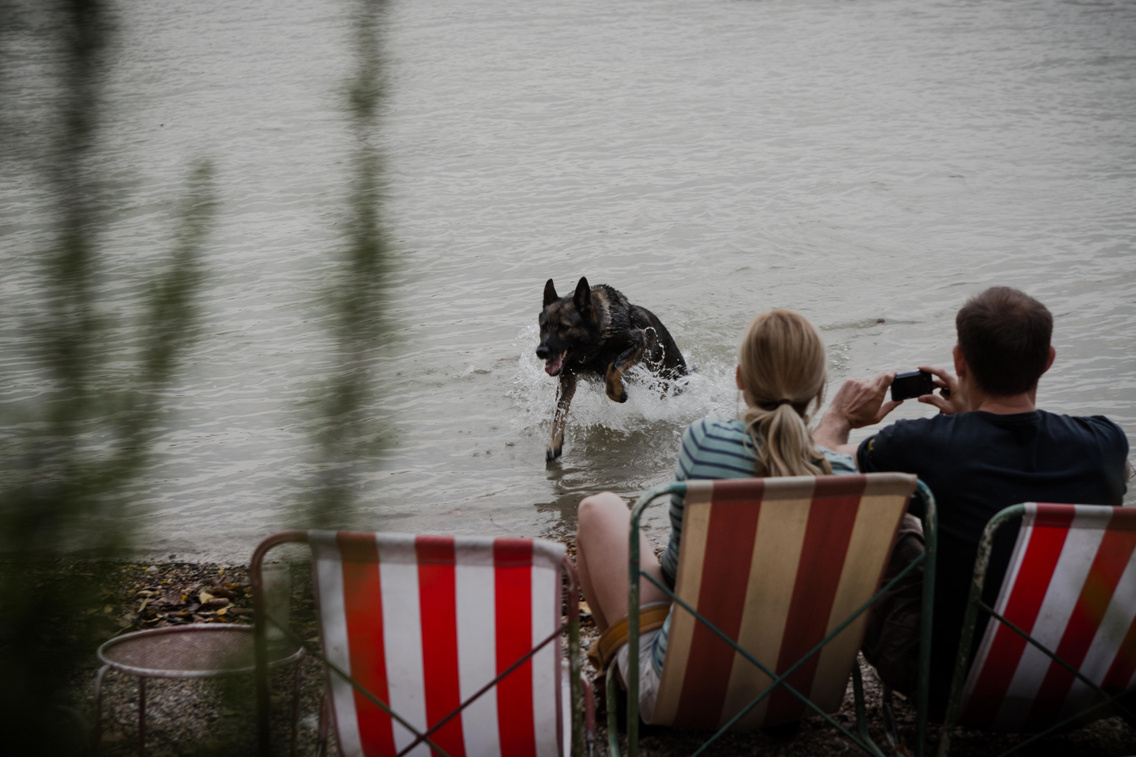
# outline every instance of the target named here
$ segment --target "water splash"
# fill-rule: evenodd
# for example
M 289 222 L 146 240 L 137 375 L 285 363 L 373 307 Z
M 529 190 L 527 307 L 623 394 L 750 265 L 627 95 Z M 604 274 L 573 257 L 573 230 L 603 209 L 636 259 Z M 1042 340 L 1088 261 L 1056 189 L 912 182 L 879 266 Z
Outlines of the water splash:
M 569 436 L 581 430 L 601 429 L 630 435 L 661 424 L 671 425 L 680 430 L 694 420 L 709 415 L 732 417 L 737 413 L 737 393 L 734 382 L 734 361 L 698 355 L 696 351 L 686 351 L 687 364 L 698 365 L 697 371 L 674 381 L 661 379 L 640 366 L 634 367 L 625 374 L 628 398 L 625 403 L 616 403 L 607 398 L 602 380 L 582 380 L 579 384 L 570 409 L 567 431 Z M 558 381 L 545 373 L 543 363 L 534 355 L 540 334 L 537 324 L 530 324 L 521 329 L 512 345 L 519 352 L 509 397 L 518 411 L 514 417 L 514 425 L 519 431 L 529 434 L 547 433 L 554 413 Z

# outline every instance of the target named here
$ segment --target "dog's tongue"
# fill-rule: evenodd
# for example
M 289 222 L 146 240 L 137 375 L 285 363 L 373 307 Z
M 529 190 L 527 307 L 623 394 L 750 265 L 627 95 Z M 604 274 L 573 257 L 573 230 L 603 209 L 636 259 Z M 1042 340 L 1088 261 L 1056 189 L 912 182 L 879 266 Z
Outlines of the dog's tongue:
M 567 352 L 564 352 L 554 358 L 549 358 L 546 362 L 545 369 L 546 373 L 551 376 L 556 376 L 561 371 L 563 360 Z

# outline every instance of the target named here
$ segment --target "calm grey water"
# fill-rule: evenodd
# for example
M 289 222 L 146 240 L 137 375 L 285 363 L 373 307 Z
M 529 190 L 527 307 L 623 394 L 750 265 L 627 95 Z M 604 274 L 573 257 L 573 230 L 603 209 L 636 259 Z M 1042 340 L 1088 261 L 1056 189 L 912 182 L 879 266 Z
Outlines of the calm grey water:
M 387 222 L 396 258 L 391 312 L 397 324 L 371 408 L 395 439 L 368 476 L 364 511 L 336 516 L 343 527 L 551 536 L 572 529 L 578 499 L 603 487 L 631 495 L 670 477 L 680 431 L 702 414 L 734 414 L 733 365 L 741 331 L 760 310 L 786 306 L 810 317 L 827 339 L 832 381 L 923 364 L 949 364 L 954 312 L 968 296 L 994 283 L 1020 287 L 1045 301 L 1056 317 L 1057 362 L 1041 384 L 1039 403 L 1054 411 L 1108 414 L 1134 436 L 1136 424 L 1136 2 L 908 2 L 896 0 L 731 0 L 538 3 L 404 0 L 390 4 L 384 125 L 374 139 L 386 155 Z M 350 3 L 306 0 L 171 3 L 123 2 L 99 164 L 118 205 L 102 243 L 113 272 L 110 307 L 128 319 L 132 276 L 170 247 L 172 210 L 191 160 L 205 154 L 217 165 L 222 206 L 207 256 L 212 278 L 205 302 L 206 333 L 173 391 L 157 461 L 131 511 L 144 550 L 189 559 L 246 560 L 259 538 L 292 525 L 287 515 L 308 455 L 303 415 L 329 362 L 321 295 L 342 242 L 352 147 L 341 95 L 352 68 Z M 661 317 L 699 373 L 682 396 L 666 401 L 634 389 L 626 406 L 606 401 L 600 388 L 582 387 L 572 408 L 563 460 L 546 467 L 543 454 L 556 388 L 534 356 L 543 283 L 552 276 L 564 292 L 581 276 L 614 286 Z M 50 243 L 48 189 L 36 171 L 36 125 L 50 117 L 49 56 L 31 30 L 15 37 L 8 77 L 26 136 L 0 178 L 0 404 L 13 409 L 33 402 L 41 386 L 17 324 L 36 303 L 35 262 Z M 927 412 L 919 406 L 900 408 L 895 418 Z

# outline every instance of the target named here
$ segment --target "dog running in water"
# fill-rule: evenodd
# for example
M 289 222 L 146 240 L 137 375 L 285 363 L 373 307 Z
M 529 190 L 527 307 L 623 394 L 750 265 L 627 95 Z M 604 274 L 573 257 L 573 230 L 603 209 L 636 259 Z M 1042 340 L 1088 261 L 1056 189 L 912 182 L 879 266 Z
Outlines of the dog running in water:
M 545 372 L 560 379 L 551 436 L 546 452 L 546 461 L 553 461 L 561 455 L 567 413 L 575 391 L 578 377 L 603 378 L 607 397 L 616 402 L 626 402 L 627 396 L 622 379 L 625 371 L 641 361 L 652 373 L 671 381 L 688 373 L 687 365 L 672 337 L 659 319 L 644 307 L 630 304 L 623 294 L 606 284 L 590 287 L 585 277 L 581 277 L 573 295 L 560 298 L 556 292 L 552 278 L 545 283 L 543 309 L 539 316 L 540 342 L 535 354 L 545 362 Z

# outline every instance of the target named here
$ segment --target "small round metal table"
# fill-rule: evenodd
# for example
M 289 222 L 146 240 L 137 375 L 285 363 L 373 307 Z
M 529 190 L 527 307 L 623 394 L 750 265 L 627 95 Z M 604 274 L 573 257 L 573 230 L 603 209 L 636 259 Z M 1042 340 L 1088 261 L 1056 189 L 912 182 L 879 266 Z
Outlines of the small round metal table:
M 96 723 L 95 744 L 97 749 L 101 739 L 101 693 L 104 676 L 111 669 L 139 677 L 139 752 L 145 754 L 146 678 L 206 678 L 254 672 L 254 630 L 252 626 L 233 624 L 190 624 L 135 632 L 111 639 L 100 646 L 97 654 L 103 666 L 98 673 L 95 686 Z M 270 642 L 268 649 L 270 666 L 299 662 L 304 654 L 303 647 Z M 301 665 L 296 664 L 293 679 L 293 698 L 292 727 L 294 744 Z

